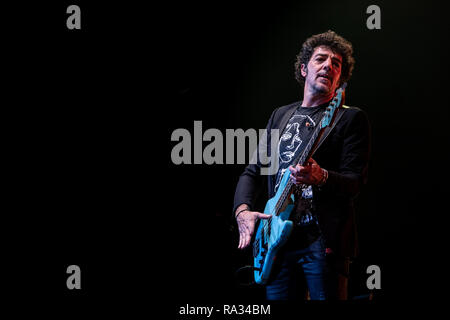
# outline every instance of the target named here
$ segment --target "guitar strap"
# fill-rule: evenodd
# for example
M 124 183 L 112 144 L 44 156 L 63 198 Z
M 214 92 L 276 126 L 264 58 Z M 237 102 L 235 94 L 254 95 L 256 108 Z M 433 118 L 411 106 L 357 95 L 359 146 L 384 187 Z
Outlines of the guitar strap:
M 336 111 L 336 116 L 333 122 L 332 121 L 332 125 L 325 128 L 324 131 L 311 156 L 312 156 L 325 140 L 329 134 L 333 129 L 337 123 L 338 123 L 345 111 L 345 110 L 349 108 L 348 106 L 342 105 L 342 107 L 338 108 Z

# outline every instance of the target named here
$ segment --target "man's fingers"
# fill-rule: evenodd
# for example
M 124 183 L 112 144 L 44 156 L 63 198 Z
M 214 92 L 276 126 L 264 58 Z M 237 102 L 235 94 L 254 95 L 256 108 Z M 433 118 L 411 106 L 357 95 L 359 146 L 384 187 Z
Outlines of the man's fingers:
M 260 213 L 259 212 L 257 217 L 260 219 L 268 219 L 272 217 L 272 215 L 271 215 Z
M 247 237 L 245 233 L 242 233 L 240 239 L 239 249 L 244 249 L 247 245 L 247 240 L 246 242 Z
M 249 245 L 251 238 L 251 236 L 250 232 L 247 231 L 245 234 L 245 238 L 243 248 L 247 247 Z
M 302 166 L 298 165 L 294 166 L 296 167 L 290 166 L 289 168 L 290 172 L 294 175 L 295 175 L 306 169 L 307 167 Z
M 241 232 L 240 235 L 238 249 L 242 249 L 243 239 L 243 235 Z
M 239 236 L 240 234 L 238 249 L 243 249 L 247 246 L 249 241 L 247 239 L 251 238 L 248 236 L 249 232 L 247 225 L 241 224 L 239 226 L 239 232 L 240 230 Z
M 245 234 L 245 225 L 244 227 L 243 223 L 239 223 L 239 243 L 238 247 L 239 249 L 243 249 L 244 248 Z
M 239 235 L 240 235 L 238 248 L 243 249 L 247 247 L 250 243 L 254 230 L 256 219 L 268 219 L 272 217 L 271 215 L 257 212 L 252 212 L 252 214 L 247 216 L 243 219 L 239 218 Z
M 290 173 L 291 171 L 291 176 L 301 176 L 306 175 L 310 173 L 312 168 L 311 167 L 310 165 L 304 166 L 297 165 L 295 168 L 291 166 L 290 168 L 289 166 Z
M 300 175 L 302 175 L 310 173 L 312 168 L 310 167 L 312 166 L 307 165 L 309 166 L 300 166 L 300 170 L 299 171 Z

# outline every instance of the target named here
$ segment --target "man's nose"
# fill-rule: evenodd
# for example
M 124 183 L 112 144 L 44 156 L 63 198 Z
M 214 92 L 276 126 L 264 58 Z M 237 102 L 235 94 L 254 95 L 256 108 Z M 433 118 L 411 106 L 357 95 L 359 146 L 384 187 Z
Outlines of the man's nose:
M 324 62 L 324 68 L 328 69 L 332 69 L 332 62 L 331 58 L 327 58 Z

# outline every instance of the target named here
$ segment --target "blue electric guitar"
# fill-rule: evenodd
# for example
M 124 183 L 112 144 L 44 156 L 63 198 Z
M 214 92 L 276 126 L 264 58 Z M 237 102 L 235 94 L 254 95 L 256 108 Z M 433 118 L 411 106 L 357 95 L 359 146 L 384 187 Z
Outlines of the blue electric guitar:
M 253 245 L 254 267 L 254 274 L 255 282 L 259 284 L 265 284 L 269 278 L 272 267 L 278 251 L 286 242 L 293 228 L 293 222 L 289 218 L 294 206 L 294 185 L 290 178 L 290 171 L 286 170 L 283 176 L 275 196 L 268 200 L 265 207 L 264 213 L 272 215 L 270 219 L 261 220 L 258 227 Z M 318 126 L 316 126 L 311 138 L 298 160 L 293 162 L 302 165 L 312 156 L 323 133 L 324 129 L 332 123 L 337 108 L 343 103 L 345 92 L 346 82 L 336 92 L 335 96 L 327 108 Z

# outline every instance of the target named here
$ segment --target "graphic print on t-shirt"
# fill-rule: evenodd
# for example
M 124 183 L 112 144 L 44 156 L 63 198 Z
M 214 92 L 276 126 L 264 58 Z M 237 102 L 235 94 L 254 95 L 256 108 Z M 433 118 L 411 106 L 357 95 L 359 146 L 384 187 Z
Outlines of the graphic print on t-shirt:
M 281 137 L 278 145 L 279 163 L 279 168 L 275 188 L 275 193 L 278 188 L 284 173 L 298 155 L 305 145 L 302 143 L 308 141 L 316 124 L 314 120 L 310 116 L 296 113 L 292 116 L 287 125 L 285 131 Z

